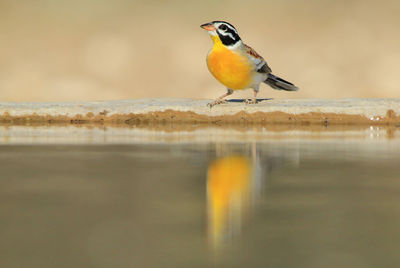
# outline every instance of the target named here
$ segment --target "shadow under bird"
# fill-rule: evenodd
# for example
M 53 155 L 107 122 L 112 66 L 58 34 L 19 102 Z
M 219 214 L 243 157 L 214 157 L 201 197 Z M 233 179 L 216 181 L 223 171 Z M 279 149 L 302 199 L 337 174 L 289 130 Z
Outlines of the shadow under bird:
M 227 87 L 227 93 L 221 96 L 214 101 L 208 104 L 209 107 L 226 102 L 224 98 L 232 94 L 234 90 L 241 90 L 251 88 L 254 90 L 254 97 L 245 103 L 252 104 L 257 102 L 256 98 L 261 83 L 265 83 L 277 90 L 297 91 L 298 87 L 291 83 L 273 74 L 271 69 L 263 58 L 257 52 L 247 45 L 243 43 L 234 26 L 227 22 L 221 21 L 214 21 L 200 26 L 204 29 L 207 30 L 214 44 L 207 56 L 207 65 L 209 70 L 217 80 Z

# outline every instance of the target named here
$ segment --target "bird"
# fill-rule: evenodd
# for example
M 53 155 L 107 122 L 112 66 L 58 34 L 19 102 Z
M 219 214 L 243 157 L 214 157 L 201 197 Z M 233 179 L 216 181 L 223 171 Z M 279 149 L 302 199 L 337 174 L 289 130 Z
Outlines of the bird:
M 278 90 L 297 91 L 299 88 L 292 83 L 285 80 L 273 74 L 271 69 L 263 57 L 259 55 L 256 51 L 249 46 L 243 43 L 235 27 L 230 23 L 223 21 L 214 21 L 200 25 L 200 27 L 207 30 L 213 42 L 213 48 L 208 52 L 206 60 L 208 69 L 215 78 L 227 88 L 227 92 L 213 101 L 207 104 L 211 108 L 216 105 L 227 102 L 224 98 L 232 94 L 234 90 L 240 90 L 252 88 L 254 92 L 253 98 L 246 100 L 246 104 L 253 104 L 257 103 L 257 95 L 261 83 L 267 84 L 271 87 Z

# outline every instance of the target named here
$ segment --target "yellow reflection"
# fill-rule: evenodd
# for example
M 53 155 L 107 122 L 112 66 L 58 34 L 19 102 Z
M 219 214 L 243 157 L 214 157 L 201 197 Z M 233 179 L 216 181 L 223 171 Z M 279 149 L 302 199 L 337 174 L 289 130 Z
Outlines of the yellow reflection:
M 248 209 L 250 196 L 252 187 L 253 171 L 252 161 L 248 157 L 240 156 L 229 156 L 218 159 L 210 164 L 208 169 L 207 184 L 208 214 L 208 229 L 209 237 L 215 246 L 220 245 L 224 240 L 228 240 L 233 236 L 240 233 L 241 223 Z

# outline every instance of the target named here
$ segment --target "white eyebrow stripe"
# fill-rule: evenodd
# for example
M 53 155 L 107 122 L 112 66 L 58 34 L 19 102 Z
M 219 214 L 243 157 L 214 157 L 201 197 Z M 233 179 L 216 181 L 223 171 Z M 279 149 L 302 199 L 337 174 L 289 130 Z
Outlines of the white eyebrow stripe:
M 224 32 L 218 31 L 221 35 L 226 36 L 230 36 L 231 39 L 236 40 L 236 39 L 233 34 L 228 32 Z
M 225 25 L 232 30 L 238 35 L 238 33 L 235 28 L 234 28 L 229 25 Z
M 238 35 L 238 33 L 236 29 L 232 26 L 228 24 L 224 23 L 219 23 L 215 26 L 218 26 L 215 28 L 217 28 L 221 25 L 225 25 L 227 27 L 232 30 Z

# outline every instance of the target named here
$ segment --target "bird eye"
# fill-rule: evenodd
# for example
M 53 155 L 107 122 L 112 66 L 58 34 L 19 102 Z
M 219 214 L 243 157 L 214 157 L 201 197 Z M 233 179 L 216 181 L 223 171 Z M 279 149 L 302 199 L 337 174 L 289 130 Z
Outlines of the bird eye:
M 225 31 L 227 30 L 227 26 L 223 24 L 219 26 L 219 29 Z

